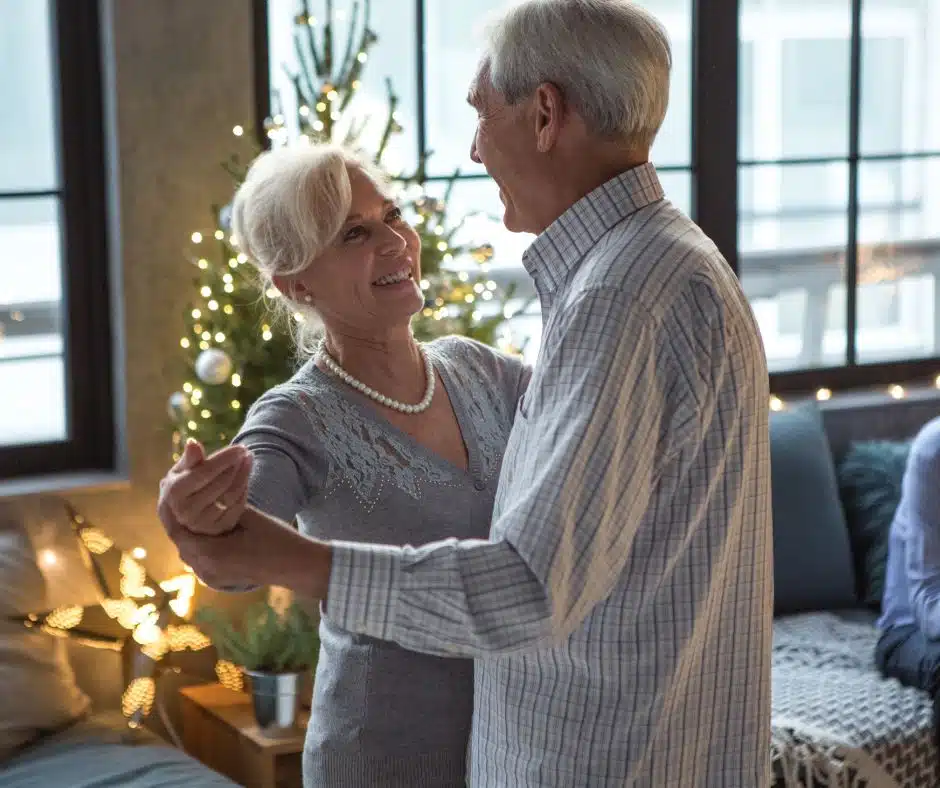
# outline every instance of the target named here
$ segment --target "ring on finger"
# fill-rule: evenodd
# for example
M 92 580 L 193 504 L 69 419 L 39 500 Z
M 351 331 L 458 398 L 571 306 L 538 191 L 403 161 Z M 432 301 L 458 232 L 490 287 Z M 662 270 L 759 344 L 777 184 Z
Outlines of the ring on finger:
M 217 500 L 212 503 L 214 507 L 221 512 L 227 511 L 229 506 L 222 502 Z

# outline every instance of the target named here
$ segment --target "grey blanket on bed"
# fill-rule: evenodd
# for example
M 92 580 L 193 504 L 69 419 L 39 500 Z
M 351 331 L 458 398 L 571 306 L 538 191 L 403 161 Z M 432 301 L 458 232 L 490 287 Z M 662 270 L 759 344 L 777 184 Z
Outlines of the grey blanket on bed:
M 131 743 L 119 714 L 106 713 L 78 723 L 68 729 L 37 742 L 6 762 L 0 764 L 0 785 L 4 788 L 150 788 L 237 788 L 236 784 L 204 766 L 181 751 L 162 743 L 156 737 L 144 736 L 143 743 Z

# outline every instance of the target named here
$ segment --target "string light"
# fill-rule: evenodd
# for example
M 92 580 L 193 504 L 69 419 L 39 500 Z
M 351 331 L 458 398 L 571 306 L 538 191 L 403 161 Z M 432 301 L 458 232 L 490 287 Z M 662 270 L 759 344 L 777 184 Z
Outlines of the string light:
M 197 244 L 201 243 L 203 238 L 202 234 L 199 232 L 194 232 L 191 236 L 192 243 Z
M 232 131 L 234 136 L 241 137 L 244 133 L 244 128 L 240 125 L 234 126 Z
M 223 240 L 224 238 L 224 232 L 221 230 L 216 230 L 214 234 L 215 239 L 218 240 Z

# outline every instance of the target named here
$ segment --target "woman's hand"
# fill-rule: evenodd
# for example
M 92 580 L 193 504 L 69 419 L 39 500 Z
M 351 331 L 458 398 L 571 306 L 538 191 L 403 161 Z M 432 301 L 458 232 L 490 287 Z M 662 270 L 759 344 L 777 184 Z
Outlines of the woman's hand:
M 204 447 L 196 441 L 189 440 L 181 457 L 161 481 L 158 514 L 166 526 L 170 520 L 192 532 L 207 535 L 218 535 L 234 529 L 246 508 L 248 483 L 251 470 L 251 455 L 244 447 L 229 446 L 214 453 L 206 459 Z

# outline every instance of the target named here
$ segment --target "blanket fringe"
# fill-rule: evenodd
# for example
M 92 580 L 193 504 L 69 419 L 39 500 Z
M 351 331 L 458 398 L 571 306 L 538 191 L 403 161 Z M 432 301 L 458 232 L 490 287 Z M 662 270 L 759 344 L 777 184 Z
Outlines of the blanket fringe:
M 860 750 L 842 745 L 809 741 L 795 735 L 792 730 L 773 728 L 771 749 L 774 780 L 771 784 L 778 788 L 897 788 L 898 784 L 872 759 Z

